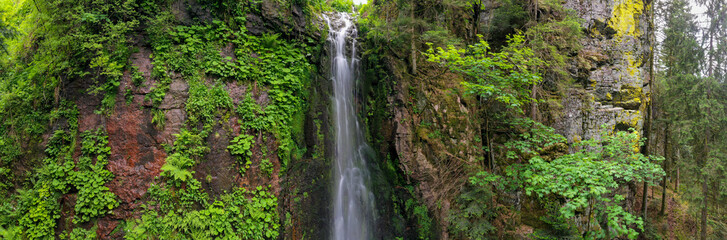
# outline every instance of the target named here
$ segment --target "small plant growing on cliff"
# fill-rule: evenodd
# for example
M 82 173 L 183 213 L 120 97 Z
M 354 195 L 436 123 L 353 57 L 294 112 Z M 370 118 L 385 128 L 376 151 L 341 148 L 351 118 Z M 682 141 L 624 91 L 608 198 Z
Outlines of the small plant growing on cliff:
M 271 177 L 273 172 L 273 165 L 270 161 L 269 159 L 265 158 L 266 159 L 262 159 L 260 165 L 261 171 L 267 175 L 269 177 Z
M 238 164 L 240 164 L 240 168 L 239 170 L 240 174 L 244 175 L 247 169 L 250 167 L 251 163 L 252 152 L 251 150 L 253 145 L 255 141 L 253 136 L 244 134 L 241 134 L 230 141 L 230 144 L 227 148 L 231 155 L 237 155 Z M 262 162 L 261 165 L 262 168 Z
M 187 169 L 193 166 L 194 162 L 192 159 L 185 156 L 179 153 L 175 153 L 166 158 L 166 163 L 161 167 L 162 172 L 161 175 L 173 179 L 174 183 L 178 186 L 180 186 L 180 183 L 185 182 L 192 177 L 192 172 Z
M 78 196 L 75 207 L 76 215 L 73 221 L 75 223 L 88 222 L 91 218 L 103 215 L 108 211 L 119 205 L 115 195 L 104 185 L 113 178 L 113 174 L 108 170 L 104 169 L 108 162 L 108 158 L 111 154 L 110 147 L 108 147 L 108 137 L 103 129 L 99 129 L 95 131 L 87 131 L 82 134 L 83 139 L 81 149 L 82 155 L 79 159 L 77 165 L 78 171 L 74 172 L 70 175 L 70 179 L 78 191 Z M 93 162 L 93 156 L 95 156 L 95 162 Z
M 152 122 L 156 127 L 158 129 L 162 130 L 164 127 L 166 122 L 166 118 L 165 111 L 162 109 L 152 109 Z

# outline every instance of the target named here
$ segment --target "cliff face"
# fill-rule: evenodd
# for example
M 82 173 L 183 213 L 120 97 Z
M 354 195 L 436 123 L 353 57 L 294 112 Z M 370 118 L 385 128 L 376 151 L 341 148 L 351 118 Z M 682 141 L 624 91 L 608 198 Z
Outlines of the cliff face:
M 256 233 L 273 230 L 266 238 L 303 239 L 325 239 L 329 233 L 331 159 L 334 147 L 330 102 L 332 95 L 325 25 L 310 8 L 295 1 L 179 1 L 159 3 L 161 13 L 151 14 L 126 31 L 122 41 L 131 51 L 121 59 L 118 79 L 112 80 L 98 64 L 86 60 L 81 77 L 63 78 L 43 102 L 49 112 L 40 135 L 22 138 L 16 145 L 24 149 L 17 157 L 2 152 L 2 176 L 14 176 L 1 182 L 13 200 L 0 208 L 12 221 L 21 222 L 20 234 L 40 233 L 42 228 L 59 237 L 76 229 L 94 230 L 99 238 L 116 239 L 132 234 L 183 235 L 188 237 L 196 234 L 172 227 L 166 233 L 154 219 L 170 224 L 189 224 L 178 218 L 216 215 L 222 208 L 228 214 L 205 222 L 221 222 L 254 212 Z M 477 97 L 463 93 L 464 78 L 418 56 L 417 70 L 410 69 L 414 61 L 397 49 L 372 52 L 378 43 L 362 43 L 363 77 L 358 99 L 370 143 L 377 153 L 377 161 L 371 165 L 378 212 L 376 226 L 379 238 L 450 238 L 448 216 L 473 172 L 485 168 L 486 150 L 508 135 L 495 133 L 492 140 L 483 137 L 489 123 Z M 575 11 L 586 37 L 580 39 L 582 47 L 568 66 L 577 83 L 550 97 L 540 108 L 544 121 L 572 142 L 597 137 L 603 125 L 609 130 L 643 129 L 649 100 L 648 66 L 651 44 L 649 36 L 651 4 L 638 0 L 580 1 L 566 0 L 564 6 Z M 488 28 L 498 6 L 494 1 L 481 11 L 459 13 L 444 22 L 459 38 L 471 40 Z M 78 207 L 90 199 L 76 179 L 90 161 L 109 171 L 97 185 L 102 195 L 114 199 L 92 215 Z M 503 209 L 509 217 L 495 219 L 493 225 L 504 230 L 500 237 L 516 237 L 533 230 L 526 225 L 527 217 Z M 507 192 L 495 197 L 499 206 L 530 207 L 520 192 Z M 91 87 L 110 82 L 115 91 L 90 93 Z M 44 166 L 63 166 L 63 173 L 48 174 Z M 2 125 L 1 132 L 12 135 L 23 131 Z M 247 211 L 238 209 L 239 201 L 252 201 Z M 205 223 L 194 223 L 211 233 Z M 70 155 L 64 159 L 55 147 Z M 399 7 L 383 3 L 381 9 Z M 25 196 L 14 191 L 26 188 Z M 29 37 L 29 42 L 44 40 Z
M 487 123 L 484 113 L 495 114 L 503 109 L 489 109 L 483 111 L 474 106 L 480 102 L 472 95 L 467 95 L 460 82 L 465 80 L 459 75 L 449 72 L 434 64 L 426 62 L 422 55 L 418 53 L 417 72 L 411 72 L 411 58 L 400 52 L 389 49 L 387 54 L 375 53 L 370 56 L 380 57 L 376 63 L 370 61 L 367 66 L 372 69 L 367 76 L 368 91 L 367 116 L 372 140 L 383 158 L 382 164 L 396 165 L 400 177 L 394 184 L 400 186 L 410 186 L 414 191 L 394 190 L 397 196 L 411 196 L 425 205 L 432 220 L 407 211 L 403 214 L 413 222 L 435 222 L 436 227 L 427 230 L 442 239 L 450 238 L 448 216 L 458 195 L 466 189 L 468 178 L 474 170 L 486 168 L 488 143 L 484 133 L 486 127 L 497 123 Z M 651 3 L 637 0 L 581 1 L 568 0 L 563 3 L 564 7 L 574 11 L 579 20 L 584 35 L 579 41 L 582 46 L 568 64 L 567 70 L 576 83 L 549 95 L 540 97 L 545 103 L 539 105 L 539 120 L 552 127 L 571 143 L 586 139 L 599 138 L 602 132 L 633 129 L 643 132 L 649 99 L 649 62 L 652 43 L 648 34 L 651 30 Z M 534 226 L 526 226 L 537 221 L 542 209 L 532 206 L 532 201 L 519 192 L 502 192 L 495 198 L 498 205 L 535 212 L 519 214 L 504 208 L 497 219 L 492 222 L 500 230 L 500 237 L 515 237 L 532 232 Z M 460 21 L 450 22 L 448 12 L 443 21 L 435 23 L 463 39 L 473 39 L 476 33 L 484 33 L 491 29 L 496 10 L 503 5 L 496 1 L 482 2 L 485 7 L 459 16 L 471 24 L 464 24 Z M 390 21 L 396 14 L 387 3 L 379 3 L 380 18 Z M 498 139 L 507 138 L 507 134 L 495 133 L 493 141 L 497 144 Z M 540 1 L 540 14 L 548 14 L 550 10 Z M 416 11 L 426 13 L 428 5 L 422 3 Z M 626 204 L 630 210 L 634 201 L 632 193 Z M 428 46 L 417 45 L 419 51 L 425 51 Z M 505 36 L 488 36 L 503 39 Z M 377 73 L 381 68 L 386 74 Z M 401 203 L 400 209 L 408 208 Z
M 228 234 L 254 239 L 282 237 L 286 239 L 325 238 L 328 232 L 329 183 L 332 136 L 330 109 L 331 84 L 328 78 L 328 56 L 325 24 L 310 6 L 281 1 L 231 2 L 217 3 L 189 0 L 182 0 L 150 7 L 159 9 L 156 15 L 139 17 L 151 6 L 129 5 L 139 13 L 126 17 L 141 19 L 141 24 L 132 21 L 121 46 L 133 49 L 126 60 L 121 58 L 118 78 L 108 77 L 92 66 L 85 77 L 63 79 L 57 86 L 52 109 L 67 109 L 71 113 L 55 117 L 37 143 L 30 141 L 22 143 L 33 149 L 3 163 L 13 174 L 1 183 L 10 185 L 7 192 L 12 200 L 3 204 L 2 212 L 9 214 L 10 223 L 3 221 L 0 226 L 19 236 L 54 237 L 91 229 L 101 239 L 117 239 L 134 234 L 147 234 L 154 237 L 189 236 L 200 230 L 212 237 Z M 80 213 L 80 205 L 101 196 L 84 194 L 85 184 L 75 182 L 88 160 L 110 173 L 99 175 L 100 188 L 109 204 L 93 214 Z M 195 227 L 171 227 L 159 232 L 149 213 L 167 224 L 174 225 L 176 213 L 205 222 Z M 235 227 L 239 232 L 223 232 L 222 228 L 210 230 L 203 226 L 225 221 L 234 225 L 239 217 L 256 220 Z M 62 175 L 35 174 L 42 166 L 57 164 L 71 167 Z M 34 200 L 38 191 L 48 191 L 43 183 L 47 180 L 60 185 L 41 200 Z M 106 153 L 89 155 L 86 142 L 92 140 Z M 100 82 L 119 89 L 98 93 L 89 91 Z M 228 220 L 209 220 L 210 209 L 222 210 Z M 69 152 L 69 158 L 56 157 L 47 150 L 57 147 Z M 49 210 L 48 215 L 36 211 L 41 208 Z M 28 41 L 43 42 L 30 36 Z M 95 139 L 86 131 L 99 134 Z M 15 192 L 22 189 L 28 190 L 26 194 Z M 166 212 L 169 206 L 178 210 Z
M 584 22 L 583 26 L 589 35 L 582 40 L 583 48 L 579 53 L 579 70 L 587 71 L 583 77 L 586 81 L 584 89 L 571 89 L 562 100 L 562 114 L 554 118 L 553 126 L 570 141 L 598 137 L 602 126 L 611 129 L 626 130 L 633 128 L 638 131 L 643 131 L 644 119 L 650 99 L 649 88 L 649 66 L 652 43 L 649 33 L 652 25 L 649 15 L 651 8 L 650 2 L 636 1 L 619 1 L 591 2 L 567 1 L 564 6 L 573 9 Z

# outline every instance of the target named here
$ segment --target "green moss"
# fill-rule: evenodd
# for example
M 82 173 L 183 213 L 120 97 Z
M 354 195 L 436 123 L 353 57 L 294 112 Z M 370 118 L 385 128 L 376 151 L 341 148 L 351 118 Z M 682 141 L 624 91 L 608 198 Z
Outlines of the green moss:
M 636 86 L 626 85 L 622 85 L 620 91 L 616 92 L 614 98 L 613 96 L 613 101 L 615 106 L 622 107 L 626 109 L 634 110 L 639 109 L 642 103 L 643 88 Z

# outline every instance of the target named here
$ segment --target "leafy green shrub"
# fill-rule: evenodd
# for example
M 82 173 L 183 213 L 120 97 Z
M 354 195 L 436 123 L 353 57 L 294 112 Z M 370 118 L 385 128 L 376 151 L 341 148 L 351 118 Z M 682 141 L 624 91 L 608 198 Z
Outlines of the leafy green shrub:
M 262 109 L 252 98 L 251 94 L 247 94 L 244 98 L 236 108 L 236 112 L 240 118 L 241 127 L 246 130 L 251 129 L 258 131 L 268 129 L 270 126 L 270 122 L 264 117 L 264 113 Z
M 548 162 L 537 156 L 530 160 L 531 169 L 522 173 L 526 183 L 525 190 L 527 194 L 536 194 L 540 198 L 552 194 L 569 200 L 559 209 L 564 218 L 573 218 L 577 211 L 588 208 L 596 212 L 593 216 L 604 217 L 608 219 L 606 227 L 616 230 L 615 235 L 607 236 L 603 229 L 586 233 L 592 237 L 601 237 L 626 236 L 633 239 L 638 235 L 638 231 L 630 226 L 643 230 L 643 221 L 625 210 L 619 204 L 625 197 L 617 194 L 612 198 L 605 197 L 621 186 L 630 182 L 650 182 L 654 184 L 665 174 L 657 163 L 652 163 L 649 158 L 639 153 L 639 146 L 644 143 L 639 140 L 639 133 L 618 131 L 612 135 L 604 135 L 601 141 L 591 139 L 578 144 L 580 150 L 574 153 L 564 155 Z
M 207 135 L 204 133 L 189 130 L 185 129 L 181 129 L 179 134 L 173 134 L 176 138 L 173 147 L 174 151 L 191 158 L 197 158 L 201 157 L 209 151 L 209 149 L 206 145 L 205 139 Z
M 440 63 L 455 72 L 464 74 L 475 80 L 474 82 L 462 82 L 463 86 L 467 89 L 467 93 L 476 94 L 489 101 L 497 101 L 516 111 L 521 111 L 520 106 L 535 100 L 530 96 L 530 86 L 539 82 L 541 78 L 534 69 L 544 62 L 535 56 L 533 50 L 525 45 L 524 37 L 518 33 L 509 37 L 508 44 L 499 52 L 491 52 L 488 42 L 481 40 L 476 44 L 470 46 L 465 49 L 459 49 L 450 45 L 446 50 L 439 47 L 436 51 L 432 47 L 424 54 L 428 61 Z
M 195 159 L 204 156 L 209 150 L 204 139 L 206 137 L 206 133 L 200 133 L 196 131 L 190 131 L 186 129 L 181 129 L 179 134 L 175 134 L 176 139 L 172 149 L 175 152 L 168 156 L 165 163 L 161 169 L 162 171 L 161 176 L 167 177 L 175 186 L 180 187 L 182 183 L 188 183 L 189 180 L 194 180 L 192 177 L 193 172 L 189 170 L 196 164 Z
M 43 238 L 48 238 L 54 235 L 54 230 L 55 222 L 60 216 L 60 206 L 57 200 L 60 196 L 52 188 L 48 181 L 34 185 L 35 189 L 25 192 L 25 194 L 21 193 L 21 199 L 19 205 L 22 207 L 17 211 L 24 212 L 18 222 L 22 230 L 22 235 L 28 238 L 36 239 Z
M 162 172 L 161 175 L 170 178 L 174 180 L 176 185 L 178 186 L 182 183 L 187 181 L 188 179 L 192 178 L 192 172 L 187 169 L 191 168 L 194 164 L 194 160 L 179 153 L 175 153 L 167 157 L 165 164 L 161 168 Z
M 154 124 L 158 130 L 159 128 L 160 130 L 164 128 L 166 122 L 166 118 L 165 111 L 162 109 L 152 109 L 152 124 Z
M 144 76 L 143 76 L 142 72 L 140 72 L 138 67 L 136 66 L 132 66 L 131 69 L 131 76 L 132 82 L 135 87 L 140 87 L 143 83 L 145 80 Z
M 417 233 L 419 239 L 428 239 L 432 234 L 433 221 L 429 215 L 429 212 L 427 208 L 424 204 L 413 198 L 409 198 L 405 203 L 405 210 L 409 215 L 409 219 L 416 220 L 417 226 Z M 407 186 L 406 188 L 409 193 L 413 196 L 414 190 L 413 186 Z
M 279 235 L 279 223 L 277 209 L 277 198 L 258 186 L 257 190 L 249 191 L 242 189 L 237 189 L 231 193 L 220 196 L 220 199 L 210 204 L 206 204 L 199 210 L 187 209 L 183 211 L 177 211 L 172 208 L 167 212 L 161 214 L 149 206 L 140 219 L 129 221 L 126 227 L 128 231 L 124 238 L 129 239 L 140 239 L 157 238 L 161 239 L 176 238 L 209 239 L 276 239 Z
M 351 12 L 353 8 L 352 8 L 354 4 L 353 1 L 354 0 L 329 0 L 331 8 L 339 12 Z
M 67 238 L 63 238 L 63 234 L 61 239 L 78 240 L 89 240 L 98 239 L 97 232 L 96 234 L 97 226 L 95 226 L 88 230 L 78 227 L 74 228 L 71 232 L 66 235 Z
M 208 88 L 204 83 L 196 81 L 190 81 L 189 97 L 185 108 L 188 114 L 188 122 L 193 126 L 194 126 L 201 121 L 203 124 L 208 125 L 212 123 L 218 109 L 232 109 L 232 101 L 227 92 L 221 84 L 215 84 L 212 88 Z
M 0 167 L 0 178 L 3 179 L 0 183 L 0 195 L 2 195 L 6 194 L 7 189 L 9 189 L 12 185 L 11 180 L 12 182 L 12 173 L 10 169 L 8 168 Z
M 496 216 L 497 211 L 494 206 L 493 198 L 494 194 L 491 190 L 491 185 L 485 186 L 469 187 L 462 192 L 456 199 L 456 207 L 452 209 L 447 219 L 450 223 L 449 229 L 455 234 L 464 239 L 487 239 L 490 234 L 496 229 L 491 223 Z M 477 180 L 472 180 L 472 184 L 478 184 Z

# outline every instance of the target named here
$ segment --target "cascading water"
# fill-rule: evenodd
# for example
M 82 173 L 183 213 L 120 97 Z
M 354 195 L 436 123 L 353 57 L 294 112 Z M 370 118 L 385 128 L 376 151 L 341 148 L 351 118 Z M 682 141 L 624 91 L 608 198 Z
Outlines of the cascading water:
M 370 189 L 370 178 L 367 166 L 365 153 L 369 148 L 364 141 L 354 105 L 354 89 L 357 76 L 358 60 L 356 56 L 356 37 L 357 31 L 348 13 L 333 13 L 324 16 L 329 28 L 328 40 L 331 47 L 331 77 L 334 84 L 334 93 L 335 97 L 334 108 L 336 131 L 336 148 L 333 174 L 333 207 L 331 239 L 342 240 L 372 239 L 374 235 L 373 231 L 375 210 L 374 196 Z

